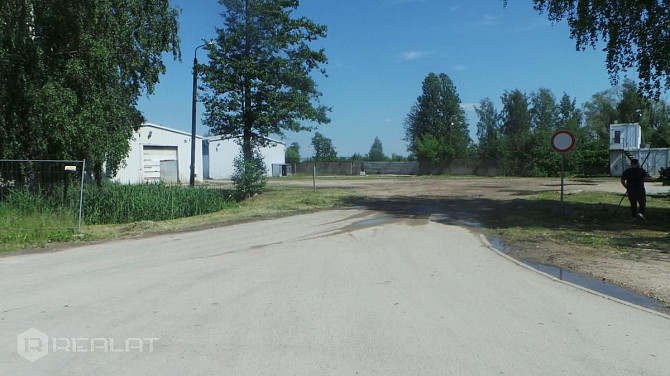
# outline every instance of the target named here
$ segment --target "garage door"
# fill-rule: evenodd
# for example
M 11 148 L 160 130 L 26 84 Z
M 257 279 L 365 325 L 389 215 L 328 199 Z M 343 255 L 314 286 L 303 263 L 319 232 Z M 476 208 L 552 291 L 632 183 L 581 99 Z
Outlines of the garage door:
M 155 182 L 162 181 L 168 183 L 178 183 L 178 171 L 177 146 L 149 146 L 145 145 L 143 148 L 143 174 L 145 182 Z M 161 169 L 161 164 L 164 167 Z

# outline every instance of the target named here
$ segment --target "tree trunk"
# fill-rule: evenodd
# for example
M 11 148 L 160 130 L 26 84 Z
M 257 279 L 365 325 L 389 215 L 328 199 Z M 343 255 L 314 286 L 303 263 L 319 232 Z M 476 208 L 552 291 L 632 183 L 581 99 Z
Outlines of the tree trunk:
M 95 180 L 98 187 L 102 187 L 102 181 L 103 177 L 102 168 L 102 163 L 95 163 L 94 168 L 94 172 L 93 170 Z
M 245 161 L 250 161 L 253 157 L 253 151 L 251 143 L 251 132 L 250 128 L 245 128 L 243 135 L 242 151 L 244 158 Z
M 244 80 L 244 94 L 243 99 L 244 103 L 243 112 L 243 117 L 244 127 L 243 136 L 242 151 L 245 162 L 250 161 L 253 157 L 253 152 L 251 143 L 252 139 L 253 120 L 252 115 L 252 98 L 251 81 L 249 77 L 245 75 Z M 252 22 L 250 15 L 249 1 L 245 1 L 245 21 L 247 25 L 251 24 Z M 245 33 L 245 54 L 249 57 L 251 54 L 251 43 L 249 40 L 249 33 Z

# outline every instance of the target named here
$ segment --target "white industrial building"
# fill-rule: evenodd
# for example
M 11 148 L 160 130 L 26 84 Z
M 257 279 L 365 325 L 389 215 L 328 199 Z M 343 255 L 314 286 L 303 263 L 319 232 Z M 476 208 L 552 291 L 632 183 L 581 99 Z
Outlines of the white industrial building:
M 144 123 L 134 134 L 130 141 L 130 150 L 126 159 L 122 162 L 116 175 L 112 180 L 125 184 L 136 184 L 161 181 L 172 184 L 176 183 L 187 184 L 190 180 L 191 146 L 191 134 L 159 125 L 148 123 Z M 234 171 L 233 161 L 240 152 L 240 147 L 234 139 L 228 139 L 218 136 L 205 138 L 196 135 L 195 162 L 195 182 L 201 182 L 205 179 L 229 179 Z M 272 175 L 272 164 L 284 164 L 285 143 L 272 140 L 270 146 L 260 149 L 266 164 L 266 171 L 267 175 Z
M 651 175 L 658 175 L 661 168 L 667 168 L 669 163 L 669 149 L 665 148 L 651 148 L 647 145 L 642 144 L 642 134 L 640 125 L 636 123 L 627 123 L 623 124 L 610 124 L 610 172 L 611 176 L 621 176 L 624 170 L 630 167 L 630 159 L 637 159 L 642 164 L 641 167 Z
M 241 147 L 238 138 L 231 138 L 223 136 L 206 137 L 203 141 L 204 179 L 229 179 L 232 175 L 234 170 L 233 160 L 241 153 Z M 263 157 L 266 168 L 266 175 L 273 176 L 273 165 L 283 164 L 285 157 L 285 143 L 275 140 L 269 139 L 269 146 L 261 148 L 260 152 Z
M 126 159 L 122 162 L 116 175 L 112 180 L 125 184 L 136 184 L 162 181 L 166 183 L 189 183 L 190 177 L 191 134 L 151 123 L 145 123 L 136 131 L 130 141 L 130 151 Z M 202 182 L 202 136 L 196 136 L 195 181 Z

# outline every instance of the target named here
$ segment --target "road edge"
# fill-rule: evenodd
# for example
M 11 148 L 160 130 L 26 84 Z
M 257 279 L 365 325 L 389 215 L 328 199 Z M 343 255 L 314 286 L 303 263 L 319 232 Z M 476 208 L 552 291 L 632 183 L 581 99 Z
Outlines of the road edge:
M 633 308 L 670 320 L 670 315 L 626 301 L 613 297 L 571 282 L 559 279 L 554 276 L 534 268 L 532 266 L 528 265 L 517 259 L 508 255 L 499 249 L 493 246 L 488 240 L 484 234 L 479 234 L 480 240 L 484 246 L 498 255 L 519 266 L 543 276 L 546 278 L 565 284 L 580 290 L 623 305 Z

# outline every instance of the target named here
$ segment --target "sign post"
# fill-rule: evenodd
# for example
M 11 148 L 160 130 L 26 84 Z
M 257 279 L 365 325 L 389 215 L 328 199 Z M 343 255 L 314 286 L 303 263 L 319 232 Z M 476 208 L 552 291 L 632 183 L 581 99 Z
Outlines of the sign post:
M 551 144 L 553 149 L 561 154 L 561 216 L 565 215 L 564 214 L 564 169 L 565 153 L 569 152 L 573 148 L 575 144 L 575 137 L 573 133 L 567 130 L 558 130 L 552 135 L 551 140 Z

